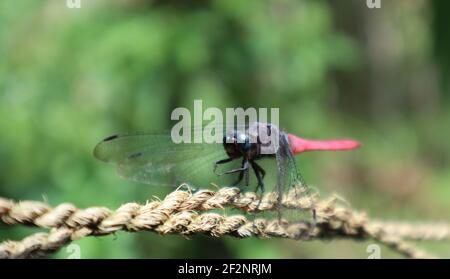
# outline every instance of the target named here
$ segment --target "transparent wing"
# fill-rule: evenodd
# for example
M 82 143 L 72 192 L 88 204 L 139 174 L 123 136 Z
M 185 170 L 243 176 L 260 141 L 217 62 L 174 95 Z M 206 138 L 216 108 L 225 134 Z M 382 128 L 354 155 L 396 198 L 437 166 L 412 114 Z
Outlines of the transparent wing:
M 295 200 L 302 199 L 310 199 L 311 197 L 312 210 L 307 212 L 294 209 L 292 210 L 284 210 L 283 214 L 283 218 L 291 219 L 297 221 L 299 220 L 315 222 L 315 215 L 314 207 L 309 188 L 303 179 L 296 164 L 294 156 L 290 148 L 288 139 L 286 133 L 281 133 L 280 138 L 280 143 L 276 155 L 278 173 L 277 174 L 277 192 L 280 194 L 285 194 L 294 188 L 294 196 Z M 278 201 L 281 208 L 281 200 Z
M 213 166 L 215 162 L 221 159 L 228 158 L 221 144 L 217 143 L 206 144 L 186 143 L 175 144 L 169 134 L 133 133 L 135 134 L 117 135 L 108 137 L 97 145 L 94 150 L 94 156 L 103 161 L 117 163 L 117 169 L 120 176 L 138 182 L 155 185 L 178 185 L 181 183 L 189 183 L 198 187 L 204 187 L 214 183 L 227 183 L 228 181 L 221 178 L 220 181 L 213 173 Z
M 298 169 L 295 161 L 294 156 L 290 148 L 288 139 L 285 133 L 281 133 L 280 138 L 279 147 L 276 153 L 277 167 L 278 171 L 277 182 L 277 190 L 281 193 L 289 191 L 294 186 L 299 189 L 299 192 L 308 192 L 308 187 L 304 181 Z

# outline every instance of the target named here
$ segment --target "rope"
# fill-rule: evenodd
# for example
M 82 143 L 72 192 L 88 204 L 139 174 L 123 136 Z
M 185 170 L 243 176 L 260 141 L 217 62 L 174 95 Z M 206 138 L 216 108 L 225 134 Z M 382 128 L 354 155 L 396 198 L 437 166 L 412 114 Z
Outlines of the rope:
M 216 237 L 228 235 L 241 238 L 250 237 L 277 237 L 293 239 L 326 239 L 340 237 L 359 239 L 373 239 L 385 244 L 403 255 L 413 258 L 431 258 L 432 256 L 403 241 L 404 235 L 389 234 L 382 223 L 371 223 L 364 213 L 355 212 L 347 208 L 336 206 L 336 199 L 318 200 L 316 196 L 295 198 L 299 189 L 294 189 L 282 197 L 281 207 L 309 210 L 314 207 L 317 213 L 318 224 L 314 226 L 307 222 L 290 223 L 285 220 L 277 220 L 258 219 L 250 221 L 243 215 L 226 216 L 216 213 L 203 212 L 228 207 L 236 208 L 246 212 L 253 212 L 274 210 L 278 208 L 278 197 L 276 193 L 268 193 L 262 197 L 261 203 L 255 193 L 241 193 L 238 188 L 222 188 L 217 191 L 204 190 L 194 193 L 184 190 L 178 189 L 166 196 L 163 201 L 155 200 L 142 205 L 135 203 L 124 204 L 114 211 L 103 207 L 95 207 L 80 209 L 71 204 L 65 203 L 53 208 L 44 203 L 31 201 L 16 202 L 0 198 L 0 219 L 8 225 L 21 224 L 52 229 L 49 233 L 37 233 L 19 241 L 5 241 L 0 244 L 0 258 L 20 258 L 41 257 L 56 251 L 68 243 L 86 236 L 108 235 L 121 230 L 132 232 L 151 231 L 164 235 L 169 234 L 189 235 L 194 234 L 206 234 Z
M 394 222 L 372 221 L 373 225 L 383 227 L 387 234 L 396 236 L 401 238 L 418 241 L 432 240 L 437 241 L 441 241 L 450 240 L 450 225 L 442 223 L 414 223 L 398 222 Z

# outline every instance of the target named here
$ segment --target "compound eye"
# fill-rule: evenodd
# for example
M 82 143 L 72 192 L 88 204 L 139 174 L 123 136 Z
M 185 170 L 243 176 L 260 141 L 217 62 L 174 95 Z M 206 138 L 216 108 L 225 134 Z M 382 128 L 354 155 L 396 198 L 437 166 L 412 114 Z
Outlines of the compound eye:
M 239 143 L 247 143 L 248 139 L 248 137 L 244 134 L 239 134 Z
M 223 141 L 225 142 L 223 143 L 231 144 L 235 144 L 236 142 L 236 138 L 233 136 L 227 135 L 229 136 L 224 136 Z

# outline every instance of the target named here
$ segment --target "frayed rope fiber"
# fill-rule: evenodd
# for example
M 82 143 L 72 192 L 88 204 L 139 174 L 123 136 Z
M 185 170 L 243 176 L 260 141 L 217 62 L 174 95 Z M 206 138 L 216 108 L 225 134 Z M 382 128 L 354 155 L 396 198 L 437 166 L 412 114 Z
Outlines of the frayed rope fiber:
M 297 240 L 305 240 L 304 236 L 308 235 L 307 240 L 326 239 L 341 237 L 357 239 L 373 239 L 388 246 L 407 257 L 414 258 L 434 258 L 403 240 L 442 240 L 450 238 L 448 227 L 446 233 L 442 233 L 442 225 L 435 227 L 422 225 L 417 231 L 414 226 L 403 223 L 399 225 L 399 230 L 395 230 L 396 223 L 371 222 L 365 214 L 337 205 L 334 197 L 320 201 L 316 195 L 298 197 L 298 189 L 294 188 L 281 198 L 281 207 L 306 211 L 315 208 L 317 216 L 317 225 L 306 222 L 289 222 L 280 218 L 272 220 L 261 218 L 249 220 L 243 215 L 228 215 L 206 212 L 214 209 L 233 208 L 246 212 L 274 211 L 279 208 L 278 194 L 273 192 L 265 194 L 261 200 L 256 193 L 242 192 L 237 188 L 224 187 L 216 191 L 202 190 L 194 193 L 180 188 L 167 195 L 164 200 L 154 200 L 142 205 L 135 203 L 126 203 L 114 211 L 104 207 L 92 207 L 81 210 L 69 203 L 64 203 L 53 208 L 42 202 L 30 201 L 15 202 L 0 197 L 0 220 L 7 225 L 20 224 L 50 229 L 49 233 L 36 233 L 20 241 L 5 241 L 0 244 L 0 258 L 27 258 L 42 257 L 54 252 L 72 241 L 89 236 L 109 235 L 122 230 L 131 232 L 150 231 L 163 235 L 168 234 L 190 235 L 195 234 L 205 234 L 217 237 L 228 235 L 240 238 L 253 237 L 265 238 L 270 237 L 287 238 Z

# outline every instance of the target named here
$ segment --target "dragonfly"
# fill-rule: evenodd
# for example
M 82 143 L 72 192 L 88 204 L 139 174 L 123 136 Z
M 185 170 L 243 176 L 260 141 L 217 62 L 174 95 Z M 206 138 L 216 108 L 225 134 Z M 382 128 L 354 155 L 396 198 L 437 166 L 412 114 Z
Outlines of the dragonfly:
M 171 133 L 144 133 L 118 134 L 110 136 L 98 143 L 93 152 L 95 157 L 102 161 L 116 163 L 119 176 L 142 183 L 157 185 L 178 185 L 185 183 L 194 187 L 211 185 L 236 186 L 243 188 L 249 185 L 250 172 L 253 171 L 256 182 L 255 192 L 263 194 L 265 190 L 264 180 L 267 172 L 259 163 L 265 159 L 270 159 L 276 161 L 276 190 L 280 196 L 293 186 L 303 187 L 307 193 L 307 186 L 298 170 L 294 156 L 308 151 L 329 151 L 350 150 L 360 147 L 360 142 L 350 139 L 324 140 L 309 140 L 284 131 L 273 124 L 269 123 L 254 122 L 239 126 L 223 127 L 223 139 L 215 143 L 174 143 Z M 218 167 L 231 166 L 226 171 L 218 171 Z

